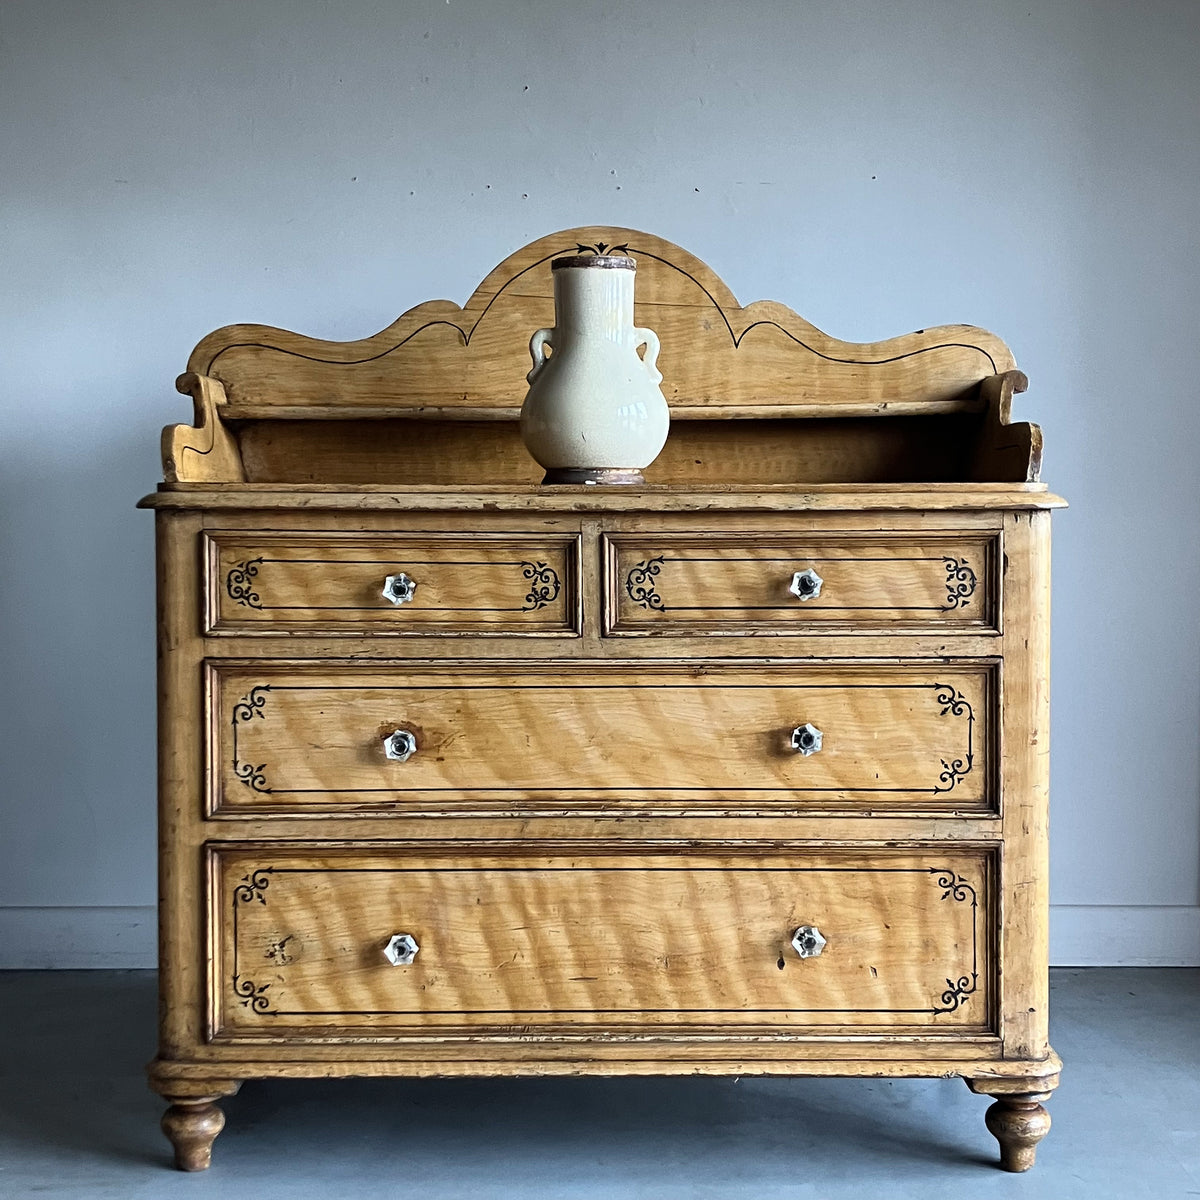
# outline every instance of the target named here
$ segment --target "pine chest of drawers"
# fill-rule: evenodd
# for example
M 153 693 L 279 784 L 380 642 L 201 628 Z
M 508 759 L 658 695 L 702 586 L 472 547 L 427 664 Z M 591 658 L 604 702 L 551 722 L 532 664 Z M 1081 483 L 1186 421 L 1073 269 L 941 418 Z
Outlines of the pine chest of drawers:
M 1062 504 L 1039 483 L 1040 432 L 1008 420 L 1012 393 L 1025 387 L 1003 342 L 970 326 L 935 329 L 868 346 L 836 342 L 776 303 L 741 306 L 699 260 L 648 234 L 590 228 L 544 237 L 500 264 L 464 308 L 432 301 L 363 343 L 325 343 L 265 327 L 229 326 L 202 341 L 179 385 L 196 399 L 196 423 L 164 432 L 165 484 L 149 499 L 158 527 L 160 675 L 161 1033 L 150 1082 L 171 1103 L 163 1122 L 181 1168 L 202 1169 L 224 1120 L 216 1103 L 248 1077 L 720 1073 L 726 1074 L 958 1076 L 996 1100 L 987 1117 L 1008 1169 L 1030 1167 L 1060 1066 L 1047 1041 L 1047 803 L 1049 510 Z M 616 245 L 638 258 L 639 321 L 659 331 L 673 433 L 643 487 L 542 486 L 516 431 L 528 333 L 551 323 L 549 260 L 560 251 Z

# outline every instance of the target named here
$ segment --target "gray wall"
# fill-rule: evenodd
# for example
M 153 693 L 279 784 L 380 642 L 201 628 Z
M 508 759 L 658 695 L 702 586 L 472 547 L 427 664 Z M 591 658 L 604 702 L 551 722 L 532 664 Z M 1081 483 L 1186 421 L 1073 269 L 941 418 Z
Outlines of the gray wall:
M 1003 335 L 1033 382 L 1018 411 L 1046 428 L 1048 481 L 1073 502 L 1056 529 L 1053 760 L 1054 955 L 1059 962 L 1200 962 L 1200 644 L 1197 628 L 1200 415 L 1193 348 L 1200 326 L 1200 4 L 1180 3 L 764 3 L 489 3 L 479 0 L 220 3 L 8 1 L 0 12 L 0 186 L 4 193 L 0 393 L 3 836 L 0 842 L 0 964 L 133 965 L 152 960 L 154 729 L 151 519 L 132 505 L 158 479 L 157 428 L 190 412 L 171 382 L 204 332 L 231 321 L 263 321 L 334 339 L 366 336 L 427 297 L 464 299 L 491 266 L 538 234 L 593 221 L 659 232 L 707 260 L 743 301 L 775 297 L 841 338 L 871 340 L 938 323 L 968 321 Z

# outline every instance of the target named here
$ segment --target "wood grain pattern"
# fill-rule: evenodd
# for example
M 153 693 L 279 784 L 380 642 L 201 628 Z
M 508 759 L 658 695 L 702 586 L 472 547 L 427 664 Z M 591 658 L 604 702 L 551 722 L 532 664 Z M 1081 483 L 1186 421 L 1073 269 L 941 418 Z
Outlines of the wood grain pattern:
M 289 1036 L 208 1043 L 187 1060 L 155 1060 L 149 1071 L 153 1088 L 166 1097 L 176 1087 L 202 1088 L 234 1067 L 247 1078 L 398 1078 L 659 1075 L 724 1076 L 838 1076 L 868 1078 L 979 1078 L 991 1086 L 1013 1080 L 1024 1093 L 1034 1086 L 1056 1087 L 1062 1064 L 1055 1054 L 1040 1062 L 1007 1062 L 995 1056 L 996 1039 L 990 1035 L 933 1036 L 929 1030 L 911 1034 L 779 1033 L 765 1042 L 752 1033 L 719 1038 L 684 1031 L 659 1037 L 597 1036 L 592 1032 L 535 1039 L 489 1040 L 484 1048 L 435 1032 L 402 1040 L 364 1035 L 351 1043 L 295 1041 Z
M 1005 916 L 1001 935 L 1006 967 L 1007 1000 L 1002 1025 L 1007 1057 L 1039 1059 L 1051 1052 L 1048 1039 L 1049 783 L 1050 529 L 1048 515 L 1007 514 L 1004 538 L 1008 559 L 1004 600 L 1011 646 L 1004 663 L 1004 704 L 1001 712 L 1004 784 L 1009 801 L 1003 814 L 1006 857 L 1003 897 Z
M 314 664 L 218 668 L 212 678 L 215 811 L 337 811 L 340 806 L 402 812 L 532 812 L 779 811 L 979 811 L 997 807 L 990 742 L 997 688 L 989 664 L 931 664 L 872 667 L 673 665 L 647 662 L 635 667 L 595 663 L 586 671 L 545 662 L 477 669 L 409 663 L 371 669 Z M 415 735 L 418 752 L 405 763 L 386 759 L 382 740 L 399 728 Z M 824 732 L 824 748 L 805 758 L 791 746 L 793 730 L 808 721 Z
M 1012 419 L 1012 400 L 1027 384 L 999 339 L 960 325 L 858 347 L 826 336 L 777 303 L 740 304 L 700 260 L 650 235 L 592 227 L 543 238 L 506 259 L 464 305 L 422 304 L 373 339 L 333 344 L 259 326 L 229 326 L 202 341 L 178 385 L 195 399 L 195 423 L 164 432 L 164 484 L 141 504 L 156 511 L 158 558 L 160 990 L 159 1053 L 149 1069 L 181 1167 L 203 1169 L 222 1120 L 214 1101 L 259 1077 L 695 1074 L 957 1076 L 999 1101 L 988 1118 L 1008 1169 L 1026 1169 L 1049 1123 L 1042 1107 L 1062 1068 L 1047 1039 L 1049 514 L 1064 503 L 1039 482 L 1041 431 Z M 517 435 L 529 333 L 551 322 L 549 259 L 558 249 L 623 244 L 639 259 L 637 320 L 659 332 L 673 431 L 644 488 L 544 488 Z M 802 560 L 826 580 L 819 603 L 779 602 L 776 571 Z M 395 609 L 376 593 L 396 567 L 419 581 L 415 601 Z M 379 950 L 395 932 L 413 932 L 422 946 L 411 966 L 387 966 Z M 828 938 L 821 957 L 801 961 L 787 945 L 795 926 L 812 923 Z M 631 571 L 659 556 L 658 607 L 628 589 Z M 821 752 L 803 759 L 788 747 L 792 729 L 808 721 L 823 730 Z M 406 763 L 384 757 L 383 735 L 410 726 L 419 748 Z M 486 593 L 487 613 L 461 613 Z
M 833 514 L 861 513 L 916 514 L 933 512 L 992 513 L 1013 509 L 1043 510 L 1066 507 L 1066 502 L 1039 484 L 885 484 L 746 487 L 732 484 L 691 488 L 598 489 L 563 485 L 552 488 L 477 487 L 463 490 L 428 487 L 402 488 L 348 488 L 331 485 L 296 486 L 272 484 L 246 485 L 234 488 L 198 483 L 183 485 L 163 484 L 156 493 L 143 497 L 138 506 L 147 509 L 200 510 L 210 513 L 288 512 L 419 513 L 526 513 L 530 514 L 663 512 L 798 513 L 822 512 Z
M 213 533 L 208 540 L 208 627 L 211 632 L 271 633 L 301 631 L 347 635 L 482 634 L 578 634 L 581 616 L 578 603 L 579 537 L 450 533 L 411 535 L 300 534 L 260 531 L 236 537 Z M 398 606 L 385 598 L 383 587 L 388 575 L 405 574 L 417 585 L 411 600 Z
M 1041 1091 L 1036 1093 L 1003 1097 L 988 1108 L 985 1118 L 988 1129 L 999 1141 L 1001 1154 L 1000 1165 L 1005 1170 L 1016 1173 L 1027 1171 L 1034 1166 L 1037 1146 L 1049 1131 L 1051 1124 L 1050 1116 L 1040 1102 L 1049 1098 L 1049 1092 Z
M 163 1132 L 171 1142 L 175 1152 L 175 1166 L 184 1171 L 200 1171 L 210 1167 L 213 1142 L 224 1126 L 225 1118 L 221 1109 L 213 1103 L 176 1101 L 166 1110 L 161 1121 Z
M 845 343 L 823 333 L 781 304 L 764 300 L 742 308 L 722 281 L 698 258 L 655 235 L 594 225 L 552 234 L 518 250 L 493 269 L 462 308 L 445 300 L 418 305 L 380 333 L 356 342 L 328 342 L 265 326 L 236 324 L 210 334 L 194 350 L 188 370 L 220 381 L 227 391 L 227 418 L 265 417 L 285 406 L 289 416 L 397 415 L 402 411 L 516 409 L 524 399 L 528 340 L 534 329 L 554 325 L 550 260 L 580 247 L 623 245 L 638 262 L 636 320 L 659 333 L 664 392 L 677 415 L 714 408 L 778 416 L 797 411 L 816 416 L 973 410 L 979 407 L 979 381 L 1014 368 L 1011 353 L 996 336 L 968 325 L 946 326 L 870 344 Z
M 212 978 L 217 1036 L 276 1034 L 288 1028 L 335 1040 L 365 1029 L 502 1036 L 521 1031 L 603 1028 L 662 1034 L 675 1025 L 768 1031 L 831 1028 L 984 1032 L 990 1031 L 990 854 L 945 846 L 928 852 L 733 854 L 727 851 L 660 854 L 488 854 L 485 848 L 458 843 L 445 852 L 293 852 L 269 846 L 216 851 L 214 913 L 221 951 Z M 820 956 L 801 960 L 789 941 L 800 925 L 817 925 L 828 942 Z M 420 947 L 412 964 L 392 967 L 382 949 L 395 933 L 409 933 Z
M 713 408 L 709 420 L 676 420 L 661 454 L 645 473 L 649 485 L 710 486 L 721 482 L 750 485 L 963 480 L 971 476 L 973 449 L 981 419 L 979 414 L 941 414 L 869 420 L 838 418 L 720 420 L 724 410 Z M 500 410 L 513 419 L 465 421 L 429 418 L 314 422 L 271 420 L 241 422 L 237 434 L 248 482 L 364 484 L 402 488 L 455 481 L 458 486 L 538 485 L 545 471 L 526 452 L 516 421 L 517 410 Z
M 954 534 L 909 538 L 893 536 L 779 537 L 708 533 L 646 532 L 633 536 L 613 535 L 605 538 L 605 633 L 652 633 L 669 636 L 687 633 L 726 633 L 797 634 L 818 624 L 830 631 L 939 626 L 948 631 L 997 627 L 994 574 L 999 552 L 995 536 Z M 814 570 L 822 581 L 819 594 L 802 600 L 790 591 L 795 573 Z
M 163 429 L 161 443 L 164 477 L 167 482 L 193 481 L 206 482 L 240 482 L 246 478 L 236 439 L 224 423 L 221 415 L 225 402 L 224 388 L 218 380 L 188 372 L 177 378 L 177 389 L 182 393 L 192 395 L 194 404 L 194 426 L 170 425 Z
M 332 343 L 257 324 L 230 326 L 208 335 L 195 350 L 178 386 L 196 397 L 196 427 L 169 426 L 163 441 L 165 478 L 177 482 L 435 482 L 454 474 L 460 483 L 533 483 L 539 475 L 511 425 L 524 398 L 530 332 L 554 322 L 550 262 L 557 253 L 617 243 L 639 256 L 637 320 L 658 331 L 665 391 L 677 424 L 649 482 L 679 484 L 704 478 L 813 483 L 860 480 L 1037 480 L 1042 438 L 1036 426 L 1011 423 L 1011 396 L 1027 385 L 1006 346 L 993 335 L 971 326 L 946 326 L 871 344 L 851 344 L 829 337 L 777 302 L 762 301 L 743 308 L 710 269 L 683 249 L 648 234 L 589 226 L 538 239 L 495 268 L 463 308 L 442 300 L 420 305 L 372 338 Z M 747 418 L 735 436 L 705 426 L 713 419 Z M 313 430 L 309 418 L 338 422 L 336 431 Z M 857 428 L 846 417 L 886 417 Z M 804 418 L 782 434 L 788 418 Z
M 1012 395 L 1025 391 L 1028 385 L 1027 377 L 1021 371 L 1009 370 L 982 381 L 980 391 L 986 414 L 975 450 L 970 478 L 980 480 L 1001 478 L 1005 479 L 1035 481 L 1040 478 L 1043 449 L 1043 439 L 1040 426 L 1029 423 L 1013 423 L 1011 419 Z

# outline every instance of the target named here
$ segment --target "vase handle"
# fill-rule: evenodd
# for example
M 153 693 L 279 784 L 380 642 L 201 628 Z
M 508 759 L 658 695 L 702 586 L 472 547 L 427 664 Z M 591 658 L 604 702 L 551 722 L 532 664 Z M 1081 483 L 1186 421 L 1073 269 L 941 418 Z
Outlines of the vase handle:
M 527 382 L 531 384 L 543 369 L 547 360 L 544 351 L 544 346 L 549 342 L 553 350 L 552 340 L 555 330 L 551 328 L 543 328 L 536 331 L 532 336 L 529 347 L 533 365 L 526 378 Z
M 652 381 L 656 385 L 662 382 L 662 374 L 657 368 L 656 364 L 660 349 L 660 342 L 656 333 L 648 328 L 634 327 L 633 332 L 636 338 L 635 349 L 642 345 L 646 345 L 646 353 L 642 360 Z

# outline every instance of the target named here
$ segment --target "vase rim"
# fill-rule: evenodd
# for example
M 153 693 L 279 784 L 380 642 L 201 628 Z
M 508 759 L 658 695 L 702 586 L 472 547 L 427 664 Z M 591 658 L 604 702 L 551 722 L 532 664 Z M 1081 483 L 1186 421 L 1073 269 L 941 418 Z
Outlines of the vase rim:
M 636 271 L 636 262 L 632 257 L 617 255 L 581 254 L 554 258 L 551 263 L 551 270 L 556 271 L 561 269 L 586 268 L 621 269 Z

